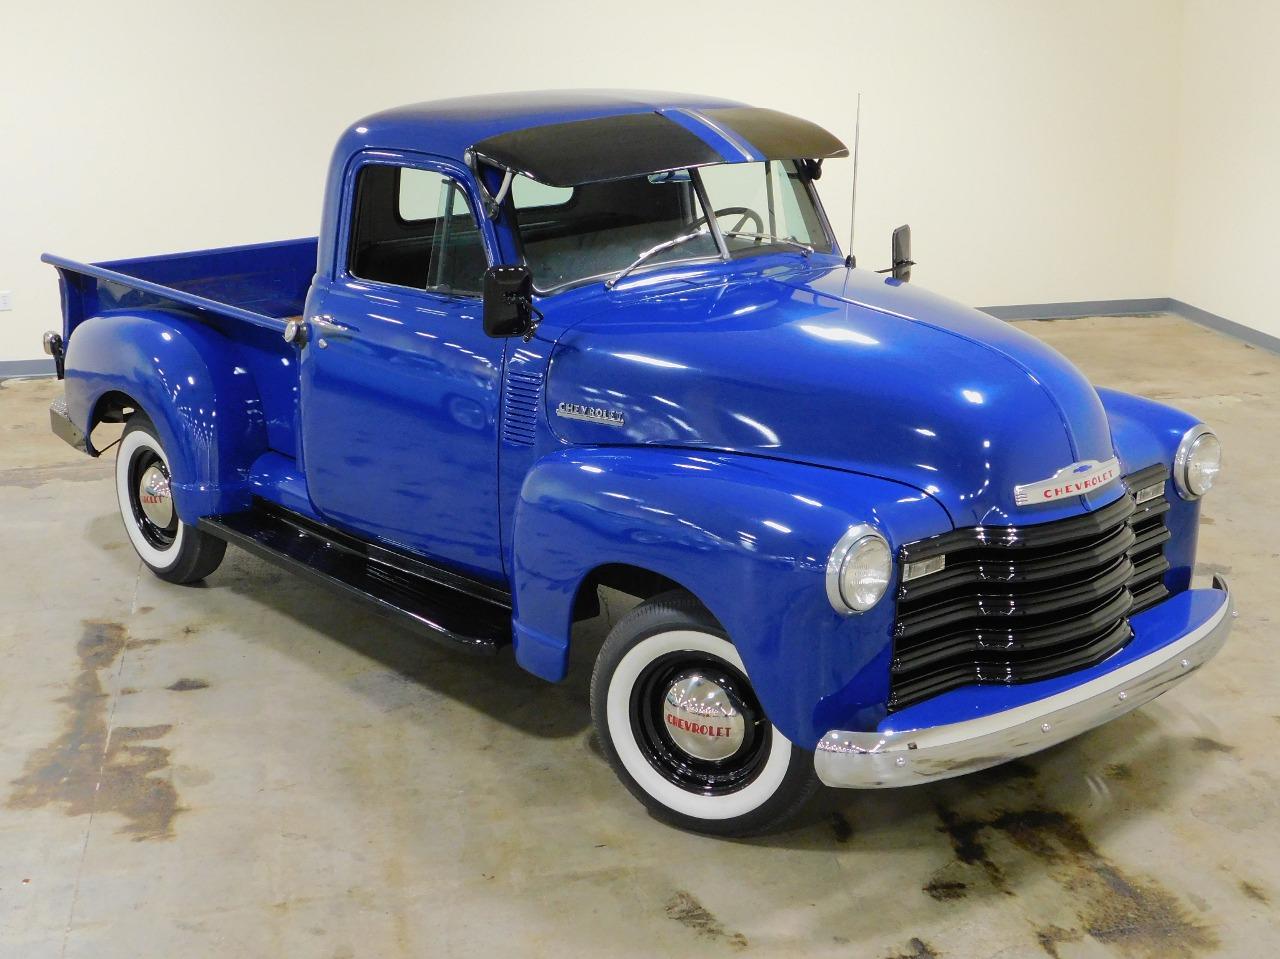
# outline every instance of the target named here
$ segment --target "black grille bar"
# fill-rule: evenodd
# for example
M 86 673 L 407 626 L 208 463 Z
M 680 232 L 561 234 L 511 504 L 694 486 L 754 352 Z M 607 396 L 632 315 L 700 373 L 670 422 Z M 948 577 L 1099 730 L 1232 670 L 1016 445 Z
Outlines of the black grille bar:
M 1163 576 L 1171 567 L 1164 554 L 1164 545 L 1172 536 L 1165 524 L 1165 516 L 1171 507 L 1167 498 L 1168 473 L 1165 467 L 1157 465 L 1126 477 L 1126 484 L 1132 493 L 1163 482 L 1163 488 L 1160 496 L 1138 506 L 1129 523 L 1136 534 L 1136 543 L 1130 554 L 1134 572 L 1128 587 L 1134 599 L 1132 613 L 1148 608 L 1170 595 L 1163 583 Z
M 1128 494 L 1092 513 L 1059 521 L 1022 527 L 979 527 L 956 530 L 901 547 L 899 558 L 903 565 L 945 554 L 946 568 L 898 586 L 889 710 L 898 709 L 958 686 L 976 683 L 1008 684 L 1038 680 L 1095 664 L 1110 656 L 1133 636 L 1127 616 L 1168 596 L 1162 576 L 1170 568 L 1163 551 L 1170 534 L 1163 521 L 1168 509 L 1167 482 L 1160 495 L 1138 505 L 1135 493 L 1168 479 L 1168 468 L 1158 464 L 1124 478 Z

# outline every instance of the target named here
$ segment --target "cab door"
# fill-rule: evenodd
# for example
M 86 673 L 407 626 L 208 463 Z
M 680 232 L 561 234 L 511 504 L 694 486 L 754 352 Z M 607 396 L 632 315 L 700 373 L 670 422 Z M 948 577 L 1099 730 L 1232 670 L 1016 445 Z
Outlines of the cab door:
M 309 302 L 308 335 L 301 359 L 300 408 L 303 465 L 312 502 L 318 514 L 337 525 L 497 583 L 504 578 L 499 539 L 497 480 L 497 426 L 504 342 L 485 336 L 481 319 L 482 278 L 494 250 L 488 223 L 476 216 L 469 172 L 446 161 L 382 153 L 365 157 L 349 172 L 334 276 L 319 281 Z

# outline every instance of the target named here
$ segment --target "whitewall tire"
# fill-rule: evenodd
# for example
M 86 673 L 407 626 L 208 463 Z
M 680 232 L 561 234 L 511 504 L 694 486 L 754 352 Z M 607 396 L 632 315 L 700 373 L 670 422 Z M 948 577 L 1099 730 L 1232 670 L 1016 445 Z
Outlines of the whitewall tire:
M 775 830 L 800 810 L 817 787 L 812 755 L 794 746 L 764 715 L 737 650 L 707 611 L 688 593 L 671 593 L 640 605 L 614 627 L 602 648 L 593 674 L 591 692 L 593 721 L 604 752 L 622 782 L 657 816 L 683 828 L 706 833 L 740 836 Z
M 225 552 L 225 542 L 184 523 L 178 515 L 173 497 L 169 460 L 153 424 L 143 413 L 137 413 L 130 418 L 118 447 L 115 472 L 118 505 L 127 536 L 142 561 L 160 578 L 177 583 L 194 582 L 212 573 L 220 563 Z

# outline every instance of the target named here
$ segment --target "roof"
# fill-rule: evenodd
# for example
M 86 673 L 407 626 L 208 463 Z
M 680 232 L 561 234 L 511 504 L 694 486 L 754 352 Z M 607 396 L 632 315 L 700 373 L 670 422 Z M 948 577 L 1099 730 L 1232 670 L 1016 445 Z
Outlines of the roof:
M 349 155 L 363 149 L 411 150 L 462 159 L 471 148 L 490 161 L 557 186 L 717 162 L 740 162 L 770 158 L 845 156 L 848 152 L 839 140 L 815 124 L 775 111 L 749 107 L 735 101 L 696 95 L 639 91 L 544 91 L 474 96 L 412 104 L 376 113 L 352 124 L 339 142 L 338 152 Z

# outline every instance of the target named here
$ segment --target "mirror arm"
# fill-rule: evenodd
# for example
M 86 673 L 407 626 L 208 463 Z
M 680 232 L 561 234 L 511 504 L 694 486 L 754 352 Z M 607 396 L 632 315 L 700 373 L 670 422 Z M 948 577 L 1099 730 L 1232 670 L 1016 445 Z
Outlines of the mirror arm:
M 544 318 L 543 314 L 537 307 L 533 305 L 531 298 L 527 298 L 526 305 L 530 312 L 530 321 L 528 327 L 522 337 L 523 342 L 527 343 L 531 341 Z M 512 294 L 513 297 L 518 294 Z

